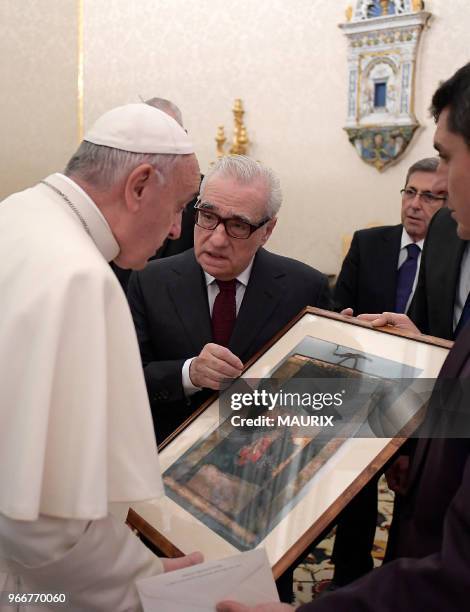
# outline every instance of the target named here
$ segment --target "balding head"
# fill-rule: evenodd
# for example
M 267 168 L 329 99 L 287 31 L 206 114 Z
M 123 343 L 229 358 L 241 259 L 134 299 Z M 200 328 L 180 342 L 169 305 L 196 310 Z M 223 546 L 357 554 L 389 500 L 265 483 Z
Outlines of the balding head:
M 162 98 L 158 97 L 154 97 L 145 101 L 145 104 L 152 106 L 164 112 L 170 116 L 177 121 L 179 125 L 183 127 L 183 123 L 182 114 L 178 106 L 169 100 Z

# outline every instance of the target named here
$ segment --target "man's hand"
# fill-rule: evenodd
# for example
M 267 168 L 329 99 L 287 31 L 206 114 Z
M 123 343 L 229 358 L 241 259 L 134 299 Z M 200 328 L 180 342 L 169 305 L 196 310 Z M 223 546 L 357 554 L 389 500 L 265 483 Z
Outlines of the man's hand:
M 204 559 L 202 554 L 199 552 L 193 552 L 189 554 L 182 557 L 174 558 L 161 558 L 162 564 L 163 564 L 164 572 L 167 572 L 185 568 L 197 564 L 202 563 Z
M 381 314 L 364 314 L 358 315 L 357 319 L 359 320 L 371 322 L 372 326 L 377 327 L 382 327 L 388 325 L 393 326 L 399 329 L 417 334 L 421 334 L 420 331 L 406 314 L 389 312 L 385 312 Z
M 278 603 L 272 603 L 260 604 L 256 606 L 248 606 L 232 601 L 224 601 L 217 604 L 216 609 L 217 612 L 293 612 L 294 608 L 288 604 Z
M 345 308 L 339 313 L 344 316 L 352 317 L 354 316 L 354 312 L 352 308 Z
M 189 371 L 189 374 L 192 384 L 198 387 L 219 390 L 222 381 L 237 378 L 242 373 L 243 365 L 239 358 L 231 352 L 228 348 L 212 343 L 208 343 L 203 348 L 198 356 L 192 360 Z
M 387 481 L 388 487 L 396 493 L 403 495 L 406 493 L 408 484 L 410 463 L 410 458 L 406 455 L 400 455 L 394 462 L 385 472 L 385 476 Z

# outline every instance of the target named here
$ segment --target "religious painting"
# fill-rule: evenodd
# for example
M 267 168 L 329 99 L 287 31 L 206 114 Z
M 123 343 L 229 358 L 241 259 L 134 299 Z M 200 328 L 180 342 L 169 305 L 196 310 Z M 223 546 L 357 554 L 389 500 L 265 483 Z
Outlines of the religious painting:
M 307 337 L 295 347 L 290 355 L 274 368 L 267 378 L 258 383 L 258 388 L 284 389 L 283 393 L 314 396 L 322 392 L 326 380 L 340 380 L 343 388 L 345 380 L 357 380 L 363 384 L 369 381 L 370 393 L 363 393 L 364 401 L 345 404 L 328 411 L 337 419 L 337 426 L 324 428 L 320 425 L 302 428 L 302 422 L 309 423 L 308 417 L 316 414 L 316 409 L 297 403 L 291 407 L 279 406 L 276 414 L 286 416 L 294 410 L 299 425 L 279 427 L 264 426 L 262 417 L 269 418 L 267 409 L 255 412 L 248 410 L 239 414 L 239 418 L 260 417 L 260 425 L 255 427 L 239 427 L 231 423 L 229 412 L 218 428 L 197 442 L 163 474 L 167 495 L 240 550 L 248 550 L 259 544 L 296 502 L 300 496 L 307 493 L 309 484 L 318 470 L 349 436 L 354 435 L 366 422 L 368 416 L 375 408 L 387 396 L 391 396 L 391 380 L 398 372 L 407 379 L 415 378 L 421 370 L 373 355 L 314 338 Z
M 411 392 L 411 380 L 435 378 L 446 356 L 448 343 L 436 340 L 423 341 L 376 329 L 334 313 L 308 307 L 248 364 L 243 375 L 186 422 L 159 453 L 165 487 L 165 500 L 134 505 L 127 521 L 167 554 L 172 555 L 200 549 L 209 560 L 260 546 L 264 547 L 278 576 L 331 523 L 348 501 L 399 448 L 426 401 L 424 396 Z M 253 398 L 264 398 L 263 403 L 252 402 Z

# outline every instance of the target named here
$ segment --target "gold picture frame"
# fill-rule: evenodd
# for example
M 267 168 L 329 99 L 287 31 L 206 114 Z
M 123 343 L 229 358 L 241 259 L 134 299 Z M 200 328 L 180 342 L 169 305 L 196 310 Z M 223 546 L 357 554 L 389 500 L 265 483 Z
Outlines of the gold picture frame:
M 244 412 L 232 412 L 223 397 L 234 397 L 234 391 L 253 389 L 253 381 L 271 383 L 277 389 L 291 381 L 301 380 L 302 372 L 308 385 L 317 376 L 329 376 L 331 383 L 360 380 L 361 384 L 380 384 L 380 393 L 367 391 L 355 409 L 362 419 L 371 415 L 389 380 L 420 379 L 431 381 L 436 378 L 452 343 L 431 337 L 409 334 L 390 328 L 373 329 L 370 324 L 311 307 L 305 309 L 247 364 L 241 378 L 223 394 L 213 396 L 170 436 L 160 447 L 160 461 L 166 493 L 163 499 L 135 504 L 129 509 L 127 523 L 166 556 L 177 556 L 199 549 L 207 560 L 222 558 L 258 546 L 265 547 L 276 579 L 317 540 L 351 499 L 393 455 L 418 424 L 423 412 L 421 404 L 402 415 L 396 436 L 386 438 L 387 432 L 365 437 L 362 429 L 351 438 L 349 420 L 332 434 L 320 426 L 305 431 L 302 427 L 280 428 L 264 426 L 241 429 L 233 424 L 233 416 Z M 261 412 L 265 415 L 284 414 L 277 405 L 274 412 Z M 392 412 L 397 412 L 397 404 L 393 403 Z M 366 417 L 361 415 L 367 405 Z

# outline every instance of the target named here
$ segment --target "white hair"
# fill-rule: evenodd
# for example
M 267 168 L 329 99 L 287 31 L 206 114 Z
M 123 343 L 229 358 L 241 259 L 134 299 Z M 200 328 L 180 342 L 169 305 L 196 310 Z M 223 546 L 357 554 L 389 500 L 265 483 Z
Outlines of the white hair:
M 260 181 L 265 184 L 267 191 L 266 213 L 271 218 L 277 214 L 280 208 L 282 201 L 282 193 L 279 179 L 270 168 L 264 167 L 261 163 L 243 155 L 224 156 L 218 160 L 205 176 L 201 184 L 200 191 L 201 197 L 207 185 L 212 179 L 219 176 L 232 178 L 237 182 L 241 184 L 249 184 Z
M 164 181 L 170 171 L 174 169 L 181 158 L 186 158 L 188 155 L 157 154 L 144 154 L 130 152 L 102 145 L 97 145 L 87 141 L 83 141 L 68 163 L 64 173 L 68 176 L 76 176 L 98 189 L 108 188 L 129 174 L 140 165 L 147 163 L 151 165 Z

